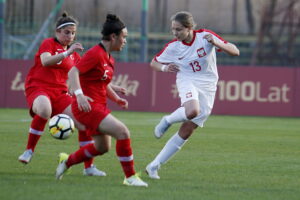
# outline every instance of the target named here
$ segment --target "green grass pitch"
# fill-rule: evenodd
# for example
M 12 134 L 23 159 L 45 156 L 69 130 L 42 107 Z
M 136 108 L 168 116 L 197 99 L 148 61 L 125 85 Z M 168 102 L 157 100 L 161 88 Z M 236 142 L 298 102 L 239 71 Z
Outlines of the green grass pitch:
M 121 112 L 113 112 L 113 114 L 123 121 L 130 129 L 134 154 L 136 170 L 142 172 L 142 178 L 149 184 L 149 188 L 141 188 L 122 186 L 123 176 L 120 165 L 115 154 L 114 140 L 109 153 L 95 159 L 96 166 L 107 173 L 107 177 L 86 177 L 82 175 L 83 165 L 81 164 L 72 167 L 72 172 L 59 181 L 55 180 L 54 174 L 57 164 L 57 156 L 60 151 L 70 153 L 78 149 L 77 133 L 67 140 L 63 141 L 55 140 L 46 130 L 39 143 L 31 163 L 25 166 L 17 161 L 18 156 L 23 152 L 26 144 L 28 128 L 31 120 L 26 109 L 0 109 L 0 200 L 77 200 L 81 199 L 134 200 L 199 200 L 259 200 L 300 200 L 300 118 L 253 117 L 237 116 L 211 116 L 203 128 L 198 128 L 182 150 L 164 166 L 160 169 L 161 180 L 153 180 L 148 178 L 144 171 L 145 166 L 153 159 L 173 133 L 178 129 L 179 125 L 173 125 L 164 137 L 158 140 L 153 137 L 153 128 L 165 113 Z

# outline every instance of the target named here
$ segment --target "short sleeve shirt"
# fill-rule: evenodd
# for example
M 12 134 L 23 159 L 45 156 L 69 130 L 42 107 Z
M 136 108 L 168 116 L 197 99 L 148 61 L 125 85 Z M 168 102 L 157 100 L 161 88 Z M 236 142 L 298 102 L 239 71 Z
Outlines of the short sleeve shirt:
M 42 66 L 40 55 L 46 52 L 48 52 L 52 55 L 60 54 L 66 51 L 60 43 L 54 38 L 46 38 L 42 43 L 39 48 L 39 49 L 35 55 L 34 62 L 34 66 L 30 70 L 26 78 L 25 84 L 25 88 L 37 87 L 50 88 L 67 91 L 67 86 L 66 82 L 68 78 L 68 71 L 80 60 L 80 56 L 76 51 L 69 56 L 65 58 L 61 61 L 51 66 Z
M 102 45 L 100 44 L 93 47 L 87 51 L 79 62 L 76 66 L 80 73 L 80 83 L 84 94 L 92 98 L 94 102 L 101 103 L 106 103 L 107 90 L 105 89 L 110 82 L 113 76 L 114 68 L 114 62 L 115 64 L 114 58 L 107 53 Z
M 168 43 L 161 52 L 156 55 L 154 59 L 158 62 L 164 64 L 174 63 L 180 67 L 180 72 L 177 73 L 177 79 L 184 79 L 188 78 L 199 82 L 204 85 L 216 85 L 218 79 L 218 75 L 216 63 L 216 47 L 203 38 L 207 34 L 211 34 L 215 40 L 226 43 L 228 42 L 215 33 L 209 30 L 205 29 L 201 29 L 199 30 L 193 30 L 193 40 L 189 43 L 182 42 L 175 39 Z

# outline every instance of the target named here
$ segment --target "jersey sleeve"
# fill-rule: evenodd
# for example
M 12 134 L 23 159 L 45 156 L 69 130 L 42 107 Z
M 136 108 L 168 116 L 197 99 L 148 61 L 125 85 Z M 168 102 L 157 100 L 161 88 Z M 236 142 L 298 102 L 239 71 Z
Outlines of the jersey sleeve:
M 96 55 L 94 55 L 94 51 L 87 51 L 79 61 L 76 65 L 76 66 L 81 74 L 83 74 L 95 67 L 96 67 L 99 62 L 98 58 L 100 57 Z
M 39 51 L 39 55 L 44 54 L 42 53 L 48 52 L 52 55 L 56 52 L 53 52 L 54 43 L 52 42 L 50 41 L 52 40 L 47 39 L 45 40 L 44 40 L 40 46 Z
M 168 64 L 173 62 L 174 60 L 174 55 L 176 55 L 176 48 L 173 48 L 174 44 L 173 46 L 173 41 L 169 43 L 165 45 L 165 46 L 154 58 L 155 61 L 160 63 L 163 64 Z
M 73 53 L 74 59 L 75 66 L 79 61 L 80 61 L 81 57 L 79 53 L 75 52 Z
M 206 32 L 208 33 L 206 34 L 210 34 L 213 36 L 214 40 L 217 40 L 215 41 L 226 43 L 224 44 L 229 43 L 227 41 L 220 36 L 214 32 L 210 30 L 206 29 L 203 30 Z M 223 51 L 222 50 L 216 47 L 217 51 L 219 52 Z

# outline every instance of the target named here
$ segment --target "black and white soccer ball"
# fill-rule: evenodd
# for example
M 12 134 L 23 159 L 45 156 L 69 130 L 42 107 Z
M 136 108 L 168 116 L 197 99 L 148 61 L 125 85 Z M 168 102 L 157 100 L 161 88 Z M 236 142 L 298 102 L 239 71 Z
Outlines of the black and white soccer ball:
M 49 131 L 50 133 L 54 138 L 63 140 L 69 138 L 73 133 L 75 128 L 73 120 L 68 115 L 64 114 L 59 114 L 52 117 L 49 122 Z

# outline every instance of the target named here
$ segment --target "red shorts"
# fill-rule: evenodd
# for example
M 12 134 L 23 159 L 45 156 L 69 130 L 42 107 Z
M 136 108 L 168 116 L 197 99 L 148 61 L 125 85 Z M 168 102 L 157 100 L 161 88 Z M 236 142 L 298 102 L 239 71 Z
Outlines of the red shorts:
M 28 105 L 30 109 L 30 114 L 32 117 L 36 114 L 32 111 L 32 106 L 34 101 L 38 96 L 42 95 L 48 97 L 49 101 L 50 100 L 52 108 L 52 112 L 51 116 L 61 113 L 70 105 L 72 101 L 72 97 L 65 91 L 60 90 L 62 89 L 57 90 L 53 89 L 48 89 L 37 87 L 33 87 L 26 89 L 25 93 Z
M 78 109 L 78 105 L 76 99 L 73 99 L 72 106 L 72 111 L 76 119 L 86 127 L 86 132 L 88 136 L 97 135 L 101 134 L 101 132 L 97 131 L 98 127 L 101 122 L 111 111 L 108 109 L 106 104 L 101 104 L 93 102 L 90 102 L 92 108 L 90 112 L 85 112 L 81 111 Z

